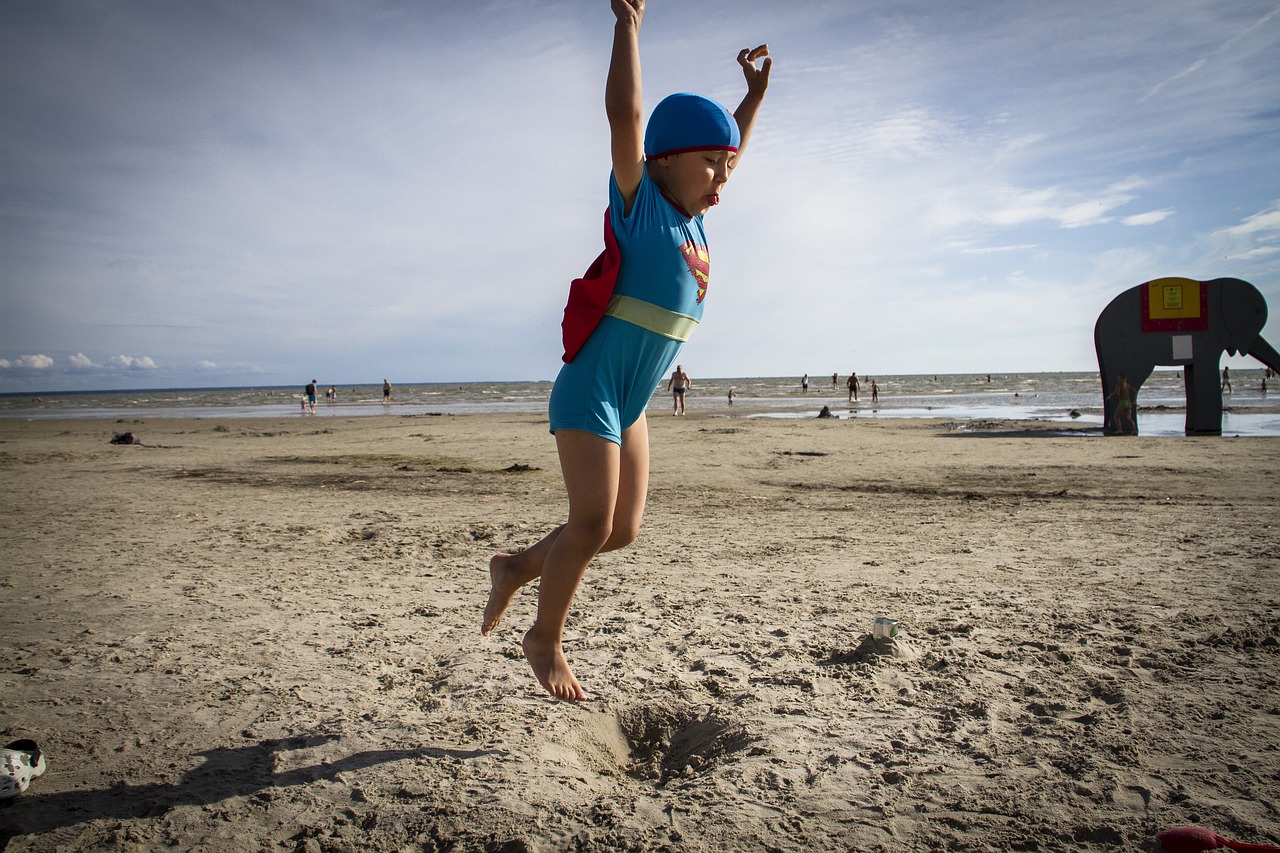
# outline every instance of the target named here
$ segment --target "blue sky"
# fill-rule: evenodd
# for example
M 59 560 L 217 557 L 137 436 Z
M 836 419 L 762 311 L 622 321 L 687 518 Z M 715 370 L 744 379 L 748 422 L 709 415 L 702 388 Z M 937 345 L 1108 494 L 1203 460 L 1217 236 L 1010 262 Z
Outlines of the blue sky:
M 5 0 L 0 15 L 0 391 L 270 384 L 551 379 L 559 366 L 559 321 L 567 285 L 598 254 L 609 163 L 602 97 L 613 23 L 607 0 L 370 1 Z M 675 90 L 697 90 L 735 106 L 743 90 L 735 52 L 767 40 L 775 58 L 772 84 L 754 141 L 708 223 L 713 268 L 704 321 L 681 358 L 692 375 L 714 376 L 1095 370 L 1091 330 L 1099 312 L 1119 291 L 1158 276 L 1243 277 L 1264 291 L 1274 316 L 1263 334 L 1280 349 L 1280 32 L 1278 0 L 862 1 L 650 0 L 642 36 L 646 107 Z

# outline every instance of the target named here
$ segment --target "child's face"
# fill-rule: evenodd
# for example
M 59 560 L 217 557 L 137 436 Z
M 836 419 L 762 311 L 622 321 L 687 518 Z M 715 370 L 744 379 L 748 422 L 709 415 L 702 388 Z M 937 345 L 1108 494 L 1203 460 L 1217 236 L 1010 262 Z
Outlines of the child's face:
M 728 179 L 735 153 L 718 150 L 699 150 L 673 155 L 656 161 L 659 167 L 655 178 L 663 190 L 690 215 L 701 215 L 719 202 L 719 194 Z

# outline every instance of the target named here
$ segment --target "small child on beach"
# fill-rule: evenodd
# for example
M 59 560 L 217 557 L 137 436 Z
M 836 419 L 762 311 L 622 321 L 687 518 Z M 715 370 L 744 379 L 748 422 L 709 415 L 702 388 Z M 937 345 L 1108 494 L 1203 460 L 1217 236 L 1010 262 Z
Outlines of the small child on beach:
M 654 110 L 646 128 L 643 122 L 639 35 L 645 11 L 645 0 L 610 0 L 616 20 L 605 97 L 613 166 L 605 224 L 606 250 L 583 278 L 573 283 L 564 323 L 566 353 L 549 402 L 550 419 L 569 502 L 568 520 L 524 552 L 494 555 L 490 563 L 491 587 L 481 629 L 487 636 L 498 624 L 518 589 L 540 577 L 537 617 L 522 641 L 523 652 L 540 684 L 556 698 L 574 702 L 588 698 L 563 654 L 562 639 L 570 603 L 591 559 L 600 553 L 624 547 L 637 536 L 646 500 L 650 450 L 644 409 L 701 316 L 709 278 L 709 258 L 702 220 L 742 157 L 768 85 L 771 63 L 766 45 L 738 52 L 748 91 L 733 115 L 715 101 L 685 92 L 667 97 Z
M 1125 373 L 1119 373 L 1116 388 L 1107 398 L 1117 397 L 1117 405 L 1114 420 L 1114 428 L 1117 433 L 1127 435 L 1136 432 L 1133 410 L 1135 391 L 1128 381 Z

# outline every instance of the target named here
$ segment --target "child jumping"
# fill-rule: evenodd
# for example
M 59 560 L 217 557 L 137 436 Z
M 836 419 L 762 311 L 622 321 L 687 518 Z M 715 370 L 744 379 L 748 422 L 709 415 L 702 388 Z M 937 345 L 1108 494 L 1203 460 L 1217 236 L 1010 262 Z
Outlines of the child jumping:
M 495 555 L 490 561 L 491 589 L 481 625 L 485 636 L 497 626 L 519 587 L 540 577 L 536 622 L 523 638 L 523 652 L 539 682 L 556 698 L 573 702 L 588 698 L 563 655 L 562 638 L 570 603 L 594 555 L 627 546 L 637 535 L 645 505 L 649 470 L 649 447 L 645 410 L 652 395 L 701 317 L 709 276 L 709 258 L 702 217 L 716 203 L 750 138 L 769 80 L 771 64 L 765 44 L 737 55 L 748 91 L 732 116 L 722 105 L 696 94 L 674 94 L 657 104 L 646 128 L 643 122 L 639 38 L 645 0 L 610 0 L 616 20 L 604 101 L 611 134 L 612 175 L 605 224 L 606 251 L 571 289 L 564 325 L 566 352 L 548 406 L 569 503 L 568 520 L 522 553 Z

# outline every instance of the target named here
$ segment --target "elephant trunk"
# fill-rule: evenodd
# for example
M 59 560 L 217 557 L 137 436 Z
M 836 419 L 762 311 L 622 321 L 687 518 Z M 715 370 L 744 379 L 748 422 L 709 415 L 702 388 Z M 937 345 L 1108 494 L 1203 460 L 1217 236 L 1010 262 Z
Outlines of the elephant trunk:
M 1276 372 L 1280 374 L 1280 354 L 1264 339 L 1259 335 L 1255 340 L 1248 352 L 1248 354 Z

